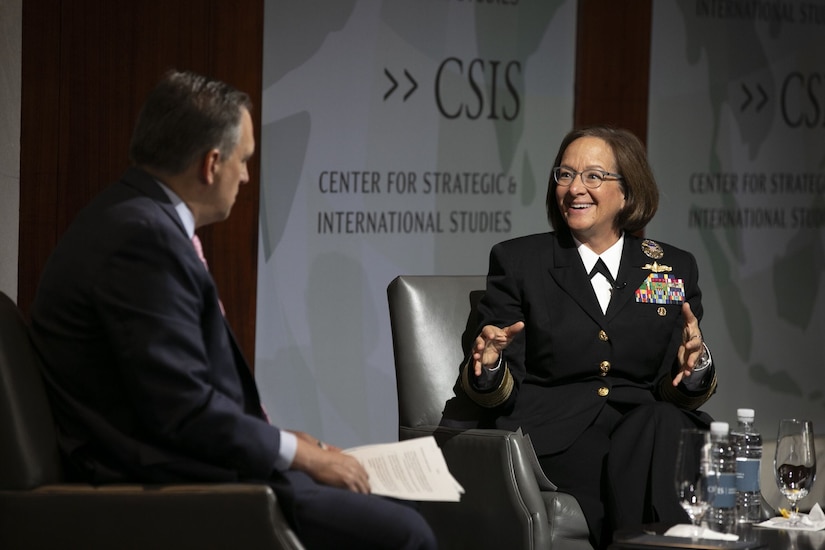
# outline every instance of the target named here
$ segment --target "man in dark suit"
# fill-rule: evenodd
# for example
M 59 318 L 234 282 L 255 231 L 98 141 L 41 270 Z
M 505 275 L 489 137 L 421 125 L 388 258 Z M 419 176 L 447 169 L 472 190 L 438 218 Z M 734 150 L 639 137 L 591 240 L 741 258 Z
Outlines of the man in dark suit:
M 271 483 L 291 525 L 308 548 L 435 548 L 433 534 L 419 514 L 410 507 L 369 494 L 369 479 L 363 467 L 353 458 L 307 434 L 276 428 L 265 419 L 254 380 L 225 320 L 215 284 L 197 250 L 195 229 L 228 218 L 241 184 L 248 181 L 247 164 L 255 148 L 249 96 L 221 82 L 187 72 L 169 72 L 151 93 L 138 118 L 130 149 L 134 166 L 83 210 L 64 235 L 45 267 L 32 311 L 32 336 L 44 364 L 44 375 L 57 422 L 60 447 L 70 474 L 94 483 L 261 480 Z

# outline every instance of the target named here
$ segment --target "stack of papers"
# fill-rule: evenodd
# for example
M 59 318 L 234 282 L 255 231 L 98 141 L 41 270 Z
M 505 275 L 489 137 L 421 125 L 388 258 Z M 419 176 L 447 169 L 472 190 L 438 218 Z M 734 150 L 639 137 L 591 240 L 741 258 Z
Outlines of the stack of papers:
M 450 473 L 440 449 L 432 436 L 391 443 L 369 445 L 352 448 L 343 451 L 357 459 L 367 471 L 372 494 L 406 500 L 459 502 L 464 489 Z

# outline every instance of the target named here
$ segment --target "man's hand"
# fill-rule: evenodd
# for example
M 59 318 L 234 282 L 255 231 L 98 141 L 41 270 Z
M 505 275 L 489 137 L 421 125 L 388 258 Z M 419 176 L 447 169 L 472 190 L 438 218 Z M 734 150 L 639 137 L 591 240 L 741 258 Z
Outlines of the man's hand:
M 493 325 L 486 325 L 474 342 L 472 350 L 472 355 L 474 372 L 476 376 L 480 376 L 482 371 L 482 365 L 493 367 L 498 361 L 501 353 L 511 342 L 516 335 L 524 329 L 525 325 L 521 320 L 505 328 L 500 328 Z
M 291 468 L 305 472 L 317 482 L 328 485 L 347 489 L 357 493 L 368 494 L 370 490 L 368 475 L 362 465 L 353 457 L 342 452 L 339 448 L 325 444 L 316 438 L 302 432 L 293 432 L 297 437 L 298 446 Z

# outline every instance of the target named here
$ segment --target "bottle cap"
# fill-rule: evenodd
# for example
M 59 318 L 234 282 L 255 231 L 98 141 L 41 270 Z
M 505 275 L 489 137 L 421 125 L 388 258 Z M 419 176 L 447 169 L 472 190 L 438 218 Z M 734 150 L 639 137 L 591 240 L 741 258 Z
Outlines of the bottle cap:
M 755 413 L 754 409 L 748 408 L 738 408 L 737 411 L 737 416 L 738 420 L 743 421 L 748 421 L 752 422 L 754 418 Z
M 729 431 L 729 424 L 726 422 L 721 422 L 715 421 L 717 422 L 711 422 L 710 426 L 710 430 L 711 434 L 716 435 L 727 435 Z

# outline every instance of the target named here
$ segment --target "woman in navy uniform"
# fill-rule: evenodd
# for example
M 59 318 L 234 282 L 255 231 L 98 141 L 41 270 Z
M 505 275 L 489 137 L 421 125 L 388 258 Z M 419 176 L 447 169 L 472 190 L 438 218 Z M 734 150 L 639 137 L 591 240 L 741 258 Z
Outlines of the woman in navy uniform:
M 599 126 L 573 130 L 561 143 L 550 178 L 546 201 L 547 215 L 555 231 L 522 237 L 496 244 L 490 254 L 486 293 L 479 306 L 480 326 L 470 358 L 461 372 L 460 386 L 474 402 L 493 411 L 497 428 L 520 429 L 530 435 L 545 473 L 560 489 L 577 497 L 587 518 L 594 547 L 606 547 L 614 530 L 653 522 L 676 523 L 688 521 L 674 494 L 673 473 L 679 431 L 684 427 L 707 427 L 711 417 L 696 410 L 716 391 L 716 372 L 699 326 L 703 311 L 694 255 L 670 245 L 636 236 L 656 214 L 659 193 L 640 140 L 627 130 Z

